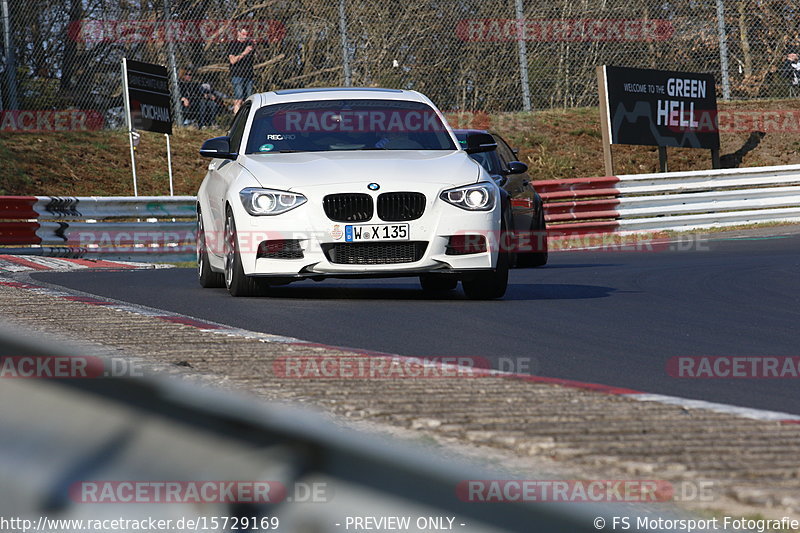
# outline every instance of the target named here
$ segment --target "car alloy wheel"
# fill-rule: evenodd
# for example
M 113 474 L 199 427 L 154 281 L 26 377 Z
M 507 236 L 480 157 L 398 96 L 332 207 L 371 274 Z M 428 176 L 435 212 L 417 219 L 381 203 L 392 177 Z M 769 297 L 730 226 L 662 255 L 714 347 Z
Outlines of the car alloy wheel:
M 232 214 L 229 210 L 226 216 L 224 239 L 225 266 L 224 271 L 225 285 L 229 290 L 233 282 L 235 255 L 236 246 L 235 245 L 235 228 Z
M 224 286 L 223 275 L 212 270 L 208 259 L 207 246 L 202 215 L 198 209 L 197 217 L 196 246 L 197 274 L 200 285 L 205 288 L 219 288 Z
M 263 294 L 264 290 L 268 286 L 265 282 L 255 277 L 245 275 L 242 263 L 240 252 L 237 241 L 235 220 L 232 211 L 229 207 L 226 213 L 225 234 L 225 284 L 230 294 L 235 297 L 248 296 L 257 296 Z

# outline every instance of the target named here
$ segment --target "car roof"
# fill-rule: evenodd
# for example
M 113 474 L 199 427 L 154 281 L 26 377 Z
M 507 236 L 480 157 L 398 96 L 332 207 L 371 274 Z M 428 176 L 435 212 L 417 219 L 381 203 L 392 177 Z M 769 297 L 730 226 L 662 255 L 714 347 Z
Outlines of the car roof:
M 323 88 L 312 88 L 284 89 L 262 93 L 253 96 L 259 96 L 261 105 L 289 102 L 299 102 L 311 100 L 365 99 L 373 99 L 411 101 L 424 103 L 432 105 L 429 99 L 416 91 L 383 88 L 365 87 L 325 87 Z
M 327 88 L 308 88 L 284 89 L 273 91 L 277 94 L 283 95 L 288 94 L 297 94 L 304 93 L 323 92 L 352 91 L 355 89 L 351 87 L 329 87 Z M 402 93 L 403 91 L 398 89 L 376 88 L 368 87 L 370 88 L 356 88 L 355 90 L 362 92 L 379 92 Z

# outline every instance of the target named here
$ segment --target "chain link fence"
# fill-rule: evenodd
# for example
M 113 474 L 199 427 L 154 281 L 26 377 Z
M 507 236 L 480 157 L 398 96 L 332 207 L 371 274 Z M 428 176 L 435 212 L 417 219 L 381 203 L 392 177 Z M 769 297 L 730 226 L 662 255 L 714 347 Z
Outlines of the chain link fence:
M 207 83 L 219 95 L 219 123 L 229 120 L 232 95 L 227 53 L 239 26 L 246 25 L 255 44 L 255 90 L 352 85 L 402 88 L 422 91 L 445 111 L 517 111 L 597 105 L 595 66 L 603 64 L 715 73 L 720 97 L 738 99 L 794 96 L 787 54 L 800 49 L 799 1 L 731 0 L 566 0 L 548 3 L 525 0 L 439 0 L 392 2 L 357 0 L 266 0 L 252 3 L 237 0 L 1 0 L 3 25 L 0 109 L 21 111 L 3 114 L 2 130 L 28 110 L 90 110 L 104 127 L 123 126 L 120 65 L 122 57 L 166 65 L 176 84 L 188 68 L 194 68 L 194 82 Z M 173 88 L 175 112 L 183 112 L 179 85 Z

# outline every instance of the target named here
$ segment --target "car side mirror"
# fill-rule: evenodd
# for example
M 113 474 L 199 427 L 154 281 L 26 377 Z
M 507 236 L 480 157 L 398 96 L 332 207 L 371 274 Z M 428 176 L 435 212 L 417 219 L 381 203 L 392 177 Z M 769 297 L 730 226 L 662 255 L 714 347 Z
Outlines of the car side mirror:
M 507 184 L 508 180 L 507 176 L 494 174 L 490 176 L 492 177 L 492 179 L 496 182 L 498 186 L 502 188 L 503 187 Z
M 528 165 L 520 161 L 512 161 L 508 163 L 507 170 L 507 174 L 510 175 L 516 174 L 520 174 L 524 173 L 528 171 Z
M 468 135 L 467 134 L 465 151 L 469 154 L 494 151 L 497 147 L 497 144 L 494 138 L 489 133 L 473 133 Z
M 230 144 L 230 137 L 226 136 L 222 136 L 206 140 L 203 144 L 199 152 L 201 156 L 206 157 L 228 159 L 235 159 L 239 154 L 231 153 Z

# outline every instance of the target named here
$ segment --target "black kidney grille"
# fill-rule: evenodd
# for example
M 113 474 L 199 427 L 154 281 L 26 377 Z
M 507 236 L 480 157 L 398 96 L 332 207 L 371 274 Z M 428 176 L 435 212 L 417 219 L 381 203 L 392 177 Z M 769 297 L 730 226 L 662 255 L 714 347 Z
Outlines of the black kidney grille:
M 375 243 L 340 243 L 323 245 L 323 249 L 330 262 L 336 264 L 370 265 L 379 264 L 412 263 L 421 260 L 429 243 L 422 241 L 407 241 L 409 242 Z
M 424 212 L 426 203 L 426 198 L 424 194 L 413 192 L 394 192 L 381 194 L 377 200 L 377 211 L 380 219 L 386 221 L 408 221 L 420 218 Z
M 323 198 L 323 205 L 325 212 L 329 219 L 339 222 L 361 222 L 370 220 L 372 218 L 374 209 L 372 197 L 370 195 L 361 193 L 345 193 L 343 194 L 334 194 L 328 195 Z

